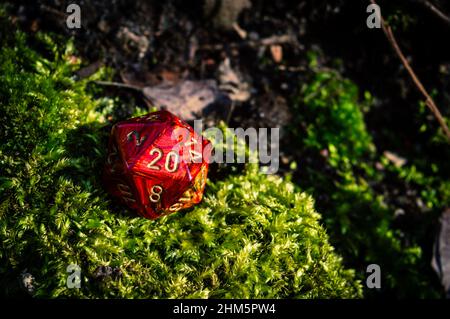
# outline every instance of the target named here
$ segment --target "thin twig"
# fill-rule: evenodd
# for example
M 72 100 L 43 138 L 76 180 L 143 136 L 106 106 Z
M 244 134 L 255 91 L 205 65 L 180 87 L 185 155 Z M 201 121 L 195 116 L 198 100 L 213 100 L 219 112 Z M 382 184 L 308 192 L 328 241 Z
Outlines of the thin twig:
M 449 141 L 450 143 L 450 131 L 442 115 L 431 96 L 429 94 L 417 76 L 404 55 L 399 46 L 394 35 L 390 26 L 386 23 L 382 16 L 380 16 L 381 23 L 383 31 L 394 50 L 400 59 L 402 63 L 408 72 L 415 85 L 425 98 L 425 102 L 433 114 L 435 116 Z M 375 0 L 370 0 L 372 4 L 376 4 Z
M 144 93 L 144 88 L 136 85 L 127 84 L 118 82 L 100 81 L 93 81 L 93 83 L 98 84 L 96 85 L 115 87 L 117 88 L 128 89 L 139 92 L 141 94 L 145 101 L 147 101 L 151 106 L 156 105 L 154 99 L 147 94 Z
M 52 7 L 48 6 L 44 4 L 43 3 L 40 7 L 41 10 L 46 11 L 55 15 L 64 20 L 66 19 L 68 15 L 67 14 L 56 9 Z
M 234 48 L 243 47 L 253 47 L 268 46 L 276 44 L 282 44 L 287 43 L 298 44 L 296 38 L 291 35 L 286 34 L 281 36 L 276 35 L 258 40 L 252 40 L 244 41 L 237 43 L 221 44 L 223 43 L 215 44 L 211 44 L 213 45 L 208 44 L 201 46 L 200 49 L 207 50 L 222 50 L 226 47 Z
M 134 90 L 138 91 L 142 93 L 142 88 L 136 85 L 132 85 L 118 82 L 100 81 L 92 81 L 96 84 L 104 86 L 108 86 L 121 88 Z
M 426 0 L 417 0 L 417 1 L 428 9 L 438 17 L 444 22 L 450 25 L 450 17 L 443 12 L 433 4 L 430 2 Z

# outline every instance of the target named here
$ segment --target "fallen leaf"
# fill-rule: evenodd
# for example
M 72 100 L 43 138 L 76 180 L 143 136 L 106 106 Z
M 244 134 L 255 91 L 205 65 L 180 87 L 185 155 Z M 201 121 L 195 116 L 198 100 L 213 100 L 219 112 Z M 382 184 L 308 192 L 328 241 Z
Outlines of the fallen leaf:
M 137 47 L 139 54 L 139 58 L 143 58 L 148 49 L 150 43 L 148 38 L 146 36 L 137 34 L 132 32 L 128 27 L 121 27 L 117 33 L 117 38 L 121 41 L 123 42 L 124 48 L 130 51 L 132 51 L 135 49 L 133 47 L 129 47 L 128 43 L 135 43 L 133 44 Z
M 205 16 L 210 16 L 212 20 L 215 27 L 227 30 L 233 29 L 233 24 L 236 23 L 241 12 L 245 9 L 251 8 L 252 4 L 250 0 L 204 0 L 204 12 Z
M 397 167 L 402 167 L 405 163 L 406 165 L 407 160 L 401 157 L 394 153 L 389 151 L 385 151 L 383 154 L 385 157 Z
M 280 45 L 271 45 L 270 47 L 270 51 L 273 59 L 276 63 L 280 63 L 282 61 L 283 55 L 282 46 Z
M 103 62 L 100 60 L 97 61 L 92 63 L 80 69 L 76 72 L 78 76 L 82 79 L 84 79 L 92 75 L 96 72 L 103 66 Z
M 232 25 L 233 28 L 240 37 L 241 39 L 245 40 L 247 37 L 247 32 L 238 25 L 238 23 L 234 22 Z
M 432 265 L 433 268 L 438 275 L 444 288 L 447 293 L 447 297 L 450 298 L 450 209 L 447 209 L 442 215 L 440 221 L 440 228 L 435 241 L 433 254 Z
M 196 119 L 209 112 L 211 107 L 216 106 L 224 107 L 229 104 L 227 96 L 221 93 L 215 80 L 204 80 L 196 81 L 186 80 L 181 81 L 174 85 L 165 83 L 150 87 L 144 87 L 142 91 L 145 97 L 152 101 L 153 105 L 159 108 L 167 110 L 181 118 L 188 121 Z
M 37 32 L 40 28 L 39 21 L 37 20 L 33 20 L 31 25 L 30 28 L 32 32 Z
M 219 67 L 219 75 L 220 89 L 228 94 L 232 101 L 243 102 L 247 101 L 250 97 L 250 86 L 247 82 L 243 81 L 238 73 L 232 69 L 229 58 L 225 58 L 222 62 Z

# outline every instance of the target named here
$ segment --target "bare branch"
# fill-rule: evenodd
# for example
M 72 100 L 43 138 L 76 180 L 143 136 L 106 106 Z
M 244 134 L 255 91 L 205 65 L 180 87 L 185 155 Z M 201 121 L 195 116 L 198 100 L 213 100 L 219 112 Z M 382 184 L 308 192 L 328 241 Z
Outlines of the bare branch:
M 258 40 L 252 40 L 244 41 L 237 43 L 230 43 L 226 45 L 221 43 L 217 44 L 209 45 L 204 45 L 200 47 L 200 49 L 207 50 L 223 50 L 227 46 L 231 48 L 247 47 L 253 47 L 268 46 L 276 44 L 284 44 L 288 43 L 298 45 L 297 39 L 292 35 L 287 34 L 283 35 L 277 35 L 265 38 Z
M 391 28 L 385 21 L 382 16 L 380 16 L 382 28 L 388 40 L 404 66 L 408 72 L 411 78 L 418 89 L 425 98 L 425 102 L 428 107 L 431 111 L 439 123 L 450 143 L 450 131 L 442 115 L 431 96 L 429 94 L 417 76 L 404 55 L 399 46 L 393 33 Z M 376 4 L 375 0 L 370 0 L 371 4 Z
M 450 25 L 450 17 L 444 13 L 442 11 L 429 1 L 427 0 L 417 0 L 417 1 L 428 9 L 438 17 L 444 22 Z

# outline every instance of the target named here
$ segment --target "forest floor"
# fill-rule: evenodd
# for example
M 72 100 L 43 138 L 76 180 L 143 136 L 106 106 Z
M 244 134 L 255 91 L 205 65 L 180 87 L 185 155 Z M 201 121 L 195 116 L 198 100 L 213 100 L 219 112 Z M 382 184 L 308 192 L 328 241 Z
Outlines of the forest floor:
M 361 156 L 370 168 L 370 173 L 353 163 L 351 171 L 366 178 L 372 198 L 382 196 L 390 214 L 392 229 L 401 233 L 402 248 L 417 245 L 423 250 L 417 271 L 422 272 L 430 293 L 424 296 L 436 296 L 440 282 L 431 269 L 432 248 L 440 214 L 448 206 L 445 182 L 450 176 L 448 145 L 438 133 L 439 125 L 421 102 L 422 98 L 381 31 L 367 28 L 367 3 L 347 1 L 301 1 L 294 3 L 279 1 L 223 1 L 228 7 L 222 8 L 214 1 L 168 1 L 163 4 L 156 1 L 79 1 L 82 11 L 82 29 L 67 29 L 64 1 L 50 0 L 37 2 L 15 1 L 10 3 L 13 20 L 28 32 L 52 32 L 64 38 L 74 38 L 78 56 L 84 63 L 77 76 L 84 79 L 105 65 L 113 71 L 111 80 L 140 88 L 167 84 L 175 85 L 187 80 L 213 79 L 235 99 L 226 111 L 218 109 L 209 119 L 214 124 L 222 120 L 230 127 L 281 127 L 281 175 L 290 178 L 296 185 L 311 192 L 330 232 L 331 240 L 348 265 L 362 271 L 368 258 L 354 257 L 346 242 L 346 222 L 331 221 L 340 210 L 341 201 L 347 200 L 342 190 L 336 195 L 327 188 L 314 185 L 311 170 L 334 185 L 342 182 L 344 174 L 332 164 L 330 142 L 319 145 L 319 149 L 309 148 L 298 138 L 308 134 L 308 119 L 316 119 L 298 113 L 306 104 L 304 95 L 317 74 L 328 73 L 336 75 L 338 81 L 349 79 L 357 88 L 357 99 L 364 117 L 365 128 L 375 148 L 373 154 Z M 424 84 L 432 93 L 445 118 L 450 117 L 450 48 L 444 39 L 450 39 L 450 27 L 417 2 L 400 1 L 395 4 L 385 1 L 381 3 L 383 14 L 393 27 L 401 46 Z M 141 91 L 107 85 L 99 94 L 118 98 L 123 106 L 110 116 L 111 122 L 132 114 L 135 106 L 146 108 L 150 105 Z M 223 81 L 225 61 L 229 61 L 235 80 L 232 84 Z M 385 291 L 385 296 L 416 294 L 403 288 Z M 213 169 L 210 178 L 215 180 L 228 173 Z M 370 205 L 358 208 L 358 214 L 372 214 Z M 318 80 L 318 90 L 326 86 L 329 80 Z M 386 169 L 385 158 L 399 170 Z M 450 5 L 442 2 L 441 9 L 450 13 Z M 350 218 L 350 230 L 357 224 Z

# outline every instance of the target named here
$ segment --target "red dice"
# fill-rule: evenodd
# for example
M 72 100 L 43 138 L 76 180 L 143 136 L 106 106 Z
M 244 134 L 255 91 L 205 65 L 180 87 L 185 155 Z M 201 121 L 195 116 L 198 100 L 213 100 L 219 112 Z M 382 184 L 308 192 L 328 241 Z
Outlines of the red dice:
M 129 207 L 138 212 L 141 216 L 152 219 L 190 207 L 201 201 L 206 181 L 208 169 L 208 160 L 211 153 L 211 143 L 197 134 L 192 127 L 167 111 L 159 111 L 117 123 L 112 129 L 109 144 L 108 154 L 104 171 L 104 181 L 109 192 Z

